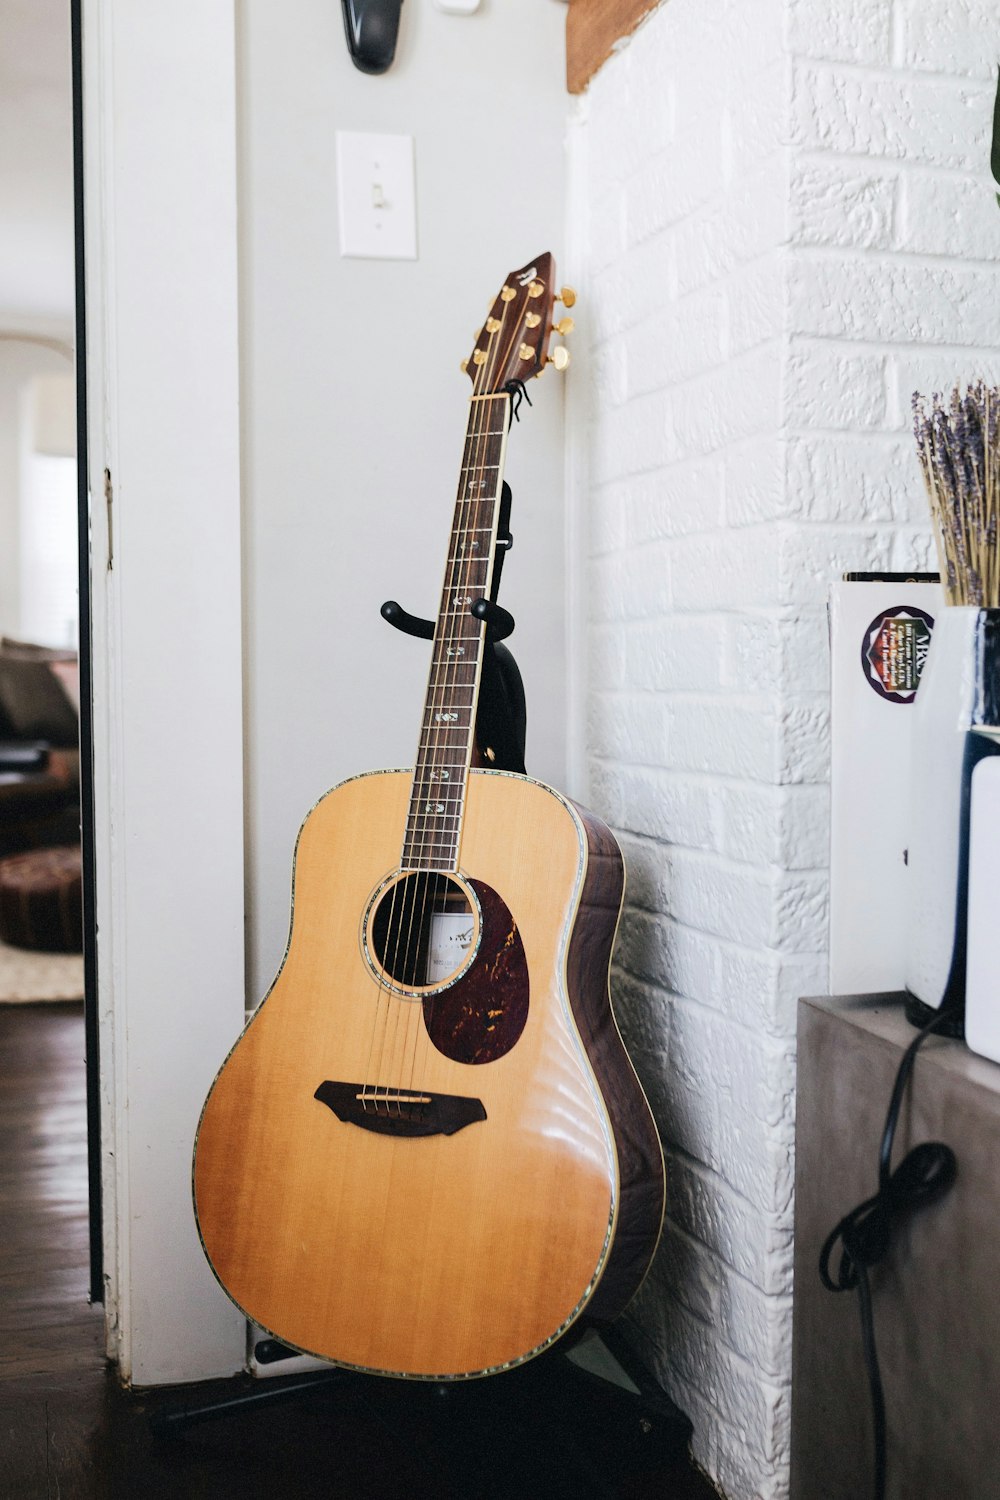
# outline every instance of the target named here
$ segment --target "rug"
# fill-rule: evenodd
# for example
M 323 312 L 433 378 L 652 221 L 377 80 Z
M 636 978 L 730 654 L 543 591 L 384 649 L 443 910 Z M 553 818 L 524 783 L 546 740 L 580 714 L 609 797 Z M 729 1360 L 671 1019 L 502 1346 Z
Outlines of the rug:
M 84 962 L 81 954 L 50 954 L 15 948 L 0 942 L 0 1004 L 74 1000 L 82 999 L 84 994 Z

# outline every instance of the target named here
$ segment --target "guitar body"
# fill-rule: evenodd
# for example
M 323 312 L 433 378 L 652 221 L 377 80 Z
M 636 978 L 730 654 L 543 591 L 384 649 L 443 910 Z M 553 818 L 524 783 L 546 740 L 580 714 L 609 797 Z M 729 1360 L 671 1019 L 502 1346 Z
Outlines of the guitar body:
M 539 1353 L 584 1314 L 607 1320 L 619 1312 L 641 1281 L 655 1247 L 663 1211 L 663 1159 L 649 1110 L 619 1037 L 608 1001 L 607 974 L 624 884 L 620 854 L 609 830 L 550 789 L 521 775 L 473 770 L 469 775 L 456 886 L 466 893 L 473 936 L 445 981 L 417 984 L 395 959 L 400 937 L 389 919 L 400 889 L 399 831 L 405 824 L 412 772 L 376 773 L 345 782 L 324 797 L 305 820 L 296 849 L 290 941 L 280 973 L 217 1076 L 200 1120 L 194 1167 L 196 1214 L 204 1248 L 225 1291 L 250 1318 L 289 1346 L 350 1366 L 380 1373 L 437 1379 L 485 1375 Z

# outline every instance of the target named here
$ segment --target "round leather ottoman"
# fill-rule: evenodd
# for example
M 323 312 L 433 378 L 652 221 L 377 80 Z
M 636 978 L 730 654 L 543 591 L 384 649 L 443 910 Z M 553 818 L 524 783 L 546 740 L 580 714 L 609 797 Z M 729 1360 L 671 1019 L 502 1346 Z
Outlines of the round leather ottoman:
M 82 950 L 82 888 L 81 849 L 75 846 L 25 852 L 0 860 L 0 939 L 14 946 L 51 952 L 78 952 Z

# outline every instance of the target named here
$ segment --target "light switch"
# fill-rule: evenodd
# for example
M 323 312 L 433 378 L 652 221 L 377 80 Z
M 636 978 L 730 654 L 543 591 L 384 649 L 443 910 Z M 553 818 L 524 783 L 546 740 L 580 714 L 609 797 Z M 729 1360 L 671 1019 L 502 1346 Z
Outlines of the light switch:
M 417 259 L 413 136 L 338 131 L 336 135 L 341 255 L 345 257 L 407 259 Z

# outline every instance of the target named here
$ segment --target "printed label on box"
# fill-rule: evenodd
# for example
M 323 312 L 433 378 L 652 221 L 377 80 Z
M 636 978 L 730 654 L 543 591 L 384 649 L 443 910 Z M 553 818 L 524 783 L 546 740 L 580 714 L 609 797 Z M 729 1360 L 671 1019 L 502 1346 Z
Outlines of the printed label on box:
M 860 658 L 868 681 L 875 692 L 888 701 L 907 704 L 913 701 L 925 663 L 934 623 L 933 617 L 925 611 L 908 606 L 896 606 L 877 615 L 865 632 Z

